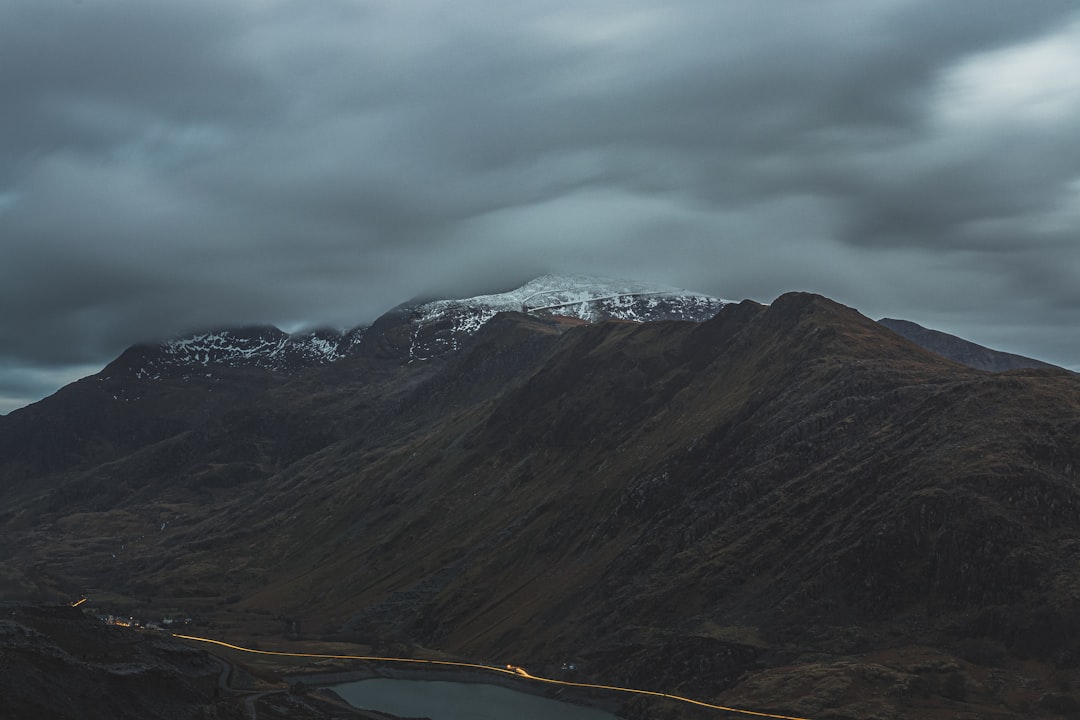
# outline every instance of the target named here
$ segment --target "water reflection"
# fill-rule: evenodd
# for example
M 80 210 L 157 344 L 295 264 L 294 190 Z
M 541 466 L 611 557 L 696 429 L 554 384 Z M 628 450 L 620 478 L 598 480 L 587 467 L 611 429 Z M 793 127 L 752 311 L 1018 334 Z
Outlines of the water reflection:
M 600 710 L 574 705 L 516 691 L 500 686 L 476 683 L 406 680 L 380 678 L 333 686 L 333 690 L 355 707 L 386 712 L 405 717 L 425 717 L 434 720 L 505 720 L 510 717 L 519 720 L 617 720 L 616 716 Z

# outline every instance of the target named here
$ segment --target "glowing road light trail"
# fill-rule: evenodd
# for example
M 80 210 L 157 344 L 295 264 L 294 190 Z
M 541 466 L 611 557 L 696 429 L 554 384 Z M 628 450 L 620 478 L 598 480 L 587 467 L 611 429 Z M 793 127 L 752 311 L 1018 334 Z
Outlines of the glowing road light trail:
M 71 603 L 70 606 L 73 608 L 78 607 L 88 601 L 88 598 L 84 597 L 79 600 Z
M 589 683 L 581 683 L 564 681 L 532 675 L 523 668 L 515 665 L 498 666 L 461 662 L 405 658 L 269 651 L 252 649 L 212 639 L 172 633 L 173 637 L 212 644 L 247 653 L 276 656 L 308 658 L 353 660 L 461 667 L 497 672 L 538 682 L 563 686 L 603 690 L 663 698 L 697 706 L 741 715 L 779 720 L 811 720 L 806 718 L 741 709 L 710 703 L 668 693 Z

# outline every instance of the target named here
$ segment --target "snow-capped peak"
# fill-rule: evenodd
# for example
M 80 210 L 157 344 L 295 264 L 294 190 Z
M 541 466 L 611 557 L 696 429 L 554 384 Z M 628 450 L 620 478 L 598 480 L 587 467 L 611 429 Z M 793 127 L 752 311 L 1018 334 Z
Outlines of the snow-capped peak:
M 137 346 L 126 353 L 124 365 L 139 378 L 157 378 L 164 372 L 183 374 L 221 366 L 250 367 L 286 372 L 332 363 L 357 353 L 416 361 L 447 355 L 499 313 L 510 311 L 542 316 L 564 316 L 591 322 L 611 319 L 640 322 L 664 320 L 703 321 L 715 315 L 728 301 L 672 287 L 579 274 L 544 275 L 510 291 L 466 298 L 438 300 L 400 307 L 385 315 L 369 328 L 363 327 L 344 333 L 332 329 L 289 334 L 271 325 L 198 333 L 150 345 Z
M 492 313 L 504 311 L 533 312 L 549 312 L 557 314 L 556 310 L 622 297 L 662 296 L 711 300 L 715 303 L 719 300 L 702 294 L 662 285 L 647 284 L 633 281 L 578 274 L 547 274 L 532 280 L 518 288 L 502 293 L 476 296 L 471 298 L 433 301 L 419 306 L 428 313 L 437 313 L 449 308 L 468 307 L 489 309 Z
M 422 359 L 443 354 L 458 347 L 461 339 L 474 333 L 499 312 L 513 311 L 539 315 L 572 317 L 591 322 L 612 319 L 641 322 L 660 320 L 702 321 L 715 315 L 728 301 L 673 287 L 579 274 L 543 275 L 516 289 L 501 293 L 457 299 L 426 302 L 413 308 L 411 321 L 414 325 L 410 359 Z M 429 331 L 437 326 L 438 332 Z

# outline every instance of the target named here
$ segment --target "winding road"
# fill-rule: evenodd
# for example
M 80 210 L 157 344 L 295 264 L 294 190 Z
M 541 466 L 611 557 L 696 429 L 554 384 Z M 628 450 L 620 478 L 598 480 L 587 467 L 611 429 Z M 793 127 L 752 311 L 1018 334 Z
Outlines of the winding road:
M 572 682 L 537 676 L 516 665 L 495 666 L 475 663 L 409 658 L 286 652 L 253 649 L 213 639 L 173 633 L 172 637 L 215 645 L 247 653 L 285 657 L 352 660 L 375 662 L 464 668 L 505 674 L 540 683 L 577 688 L 593 689 L 661 698 L 705 708 L 751 717 L 766 718 L 773 720 L 812 720 L 807 718 L 737 708 L 711 703 L 668 693 L 600 684 Z

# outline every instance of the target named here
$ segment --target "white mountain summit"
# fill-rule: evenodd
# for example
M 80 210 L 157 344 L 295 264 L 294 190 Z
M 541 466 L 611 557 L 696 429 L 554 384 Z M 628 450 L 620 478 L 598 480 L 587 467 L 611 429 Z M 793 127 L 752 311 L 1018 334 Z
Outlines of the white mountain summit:
M 372 324 L 347 331 L 321 330 L 289 334 L 271 326 L 213 330 L 131 348 L 122 356 L 124 366 L 137 376 L 150 379 L 170 370 L 188 372 L 196 368 L 252 366 L 282 372 L 328 364 L 359 353 L 396 357 L 409 362 L 433 359 L 453 351 L 499 312 L 518 312 L 540 316 L 565 316 L 589 322 L 612 320 L 639 322 L 665 320 L 704 321 L 714 316 L 728 301 L 672 287 L 584 275 L 544 275 L 508 292 L 465 298 L 406 303 L 386 313 Z
M 591 322 L 618 320 L 637 322 L 668 320 L 704 321 L 714 316 L 728 301 L 676 288 L 633 281 L 574 274 L 541 276 L 516 289 L 506 292 L 462 299 L 436 300 L 400 309 L 407 312 L 417 340 L 432 336 L 425 341 L 413 344 L 409 354 L 411 359 L 425 359 L 456 349 L 463 338 L 471 335 L 498 313 L 510 311 L 543 316 L 564 316 Z

